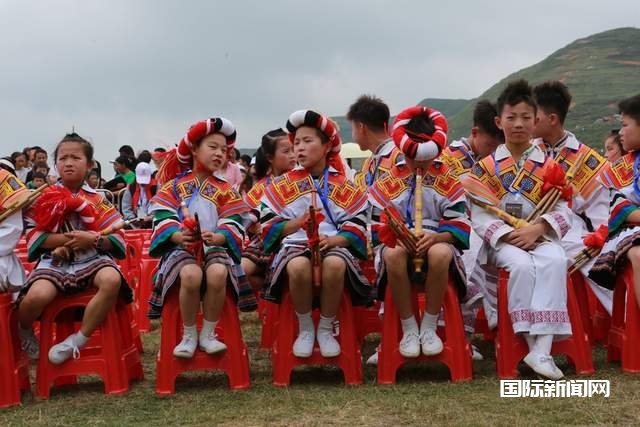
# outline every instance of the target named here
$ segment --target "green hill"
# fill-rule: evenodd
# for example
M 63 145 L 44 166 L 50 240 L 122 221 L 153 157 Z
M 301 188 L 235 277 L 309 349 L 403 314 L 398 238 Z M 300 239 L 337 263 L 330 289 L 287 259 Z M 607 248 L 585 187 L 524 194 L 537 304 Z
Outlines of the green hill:
M 577 40 L 552 54 L 541 62 L 509 75 L 477 98 L 495 100 L 500 92 L 509 81 L 520 78 L 527 79 L 530 83 L 535 84 L 548 80 L 561 80 L 567 85 L 573 97 L 565 128 L 575 133 L 580 140 L 594 147 L 600 148 L 605 137 L 611 129 L 619 127 L 616 116 L 617 110 L 617 102 L 624 98 L 640 93 L 640 28 L 622 28 L 608 31 Z M 451 140 L 468 134 L 472 119 L 473 106 L 476 100 L 471 100 L 458 114 L 449 117 Z

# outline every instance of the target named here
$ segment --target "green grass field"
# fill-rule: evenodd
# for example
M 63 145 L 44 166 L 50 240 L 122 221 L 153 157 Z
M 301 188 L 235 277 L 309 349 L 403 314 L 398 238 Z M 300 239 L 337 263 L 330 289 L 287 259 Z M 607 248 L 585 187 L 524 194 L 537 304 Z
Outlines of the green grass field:
M 97 377 L 85 377 L 79 385 L 53 389 L 50 401 L 36 400 L 30 393 L 23 394 L 23 405 L 0 411 L 0 426 L 29 425 L 59 426 L 96 425 L 323 425 L 421 425 L 425 424 L 468 425 L 490 425 L 609 424 L 640 425 L 640 375 L 622 374 L 618 364 L 606 364 L 604 348 L 599 347 L 594 350 L 596 374 L 587 378 L 611 380 L 611 397 L 575 398 L 500 398 L 492 344 L 481 341 L 477 343 L 486 357 L 484 361 L 474 362 L 474 380 L 469 382 L 453 384 L 449 381 L 447 367 L 439 364 L 414 364 L 401 369 L 395 386 L 380 386 L 376 384 L 376 368 L 365 367 L 365 384 L 361 386 L 343 386 L 341 371 L 328 367 L 301 368 L 295 371 L 290 388 L 278 388 L 271 385 L 271 364 L 268 352 L 258 350 L 260 326 L 256 313 L 242 314 L 243 332 L 250 351 L 252 386 L 247 391 L 228 391 L 225 375 L 218 372 L 198 372 L 179 377 L 175 396 L 160 398 L 155 395 L 155 355 L 159 346 L 159 330 L 143 336 L 145 350 L 143 357 L 146 379 L 142 382 L 133 383 L 130 392 L 121 396 L 104 396 L 102 383 Z M 373 335 L 366 341 L 363 353 L 366 357 L 374 351 L 376 343 Z M 578 378 L 561 357 L 558 363 L 570 379 Z M 536 379 L 530 370 L 523 369 L 523 378 Z

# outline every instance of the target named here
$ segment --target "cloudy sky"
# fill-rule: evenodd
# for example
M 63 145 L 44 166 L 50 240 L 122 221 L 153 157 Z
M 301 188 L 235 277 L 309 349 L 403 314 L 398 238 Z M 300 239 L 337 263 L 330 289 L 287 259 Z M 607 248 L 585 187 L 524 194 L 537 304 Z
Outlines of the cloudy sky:
M 309 107 L 331 115 L 343 114 L 360 93 L 374 93 L 386 100 L 393 113 L 426 97 L 473 98 L 509 73 L 533 64 L 576 39 L 613 28 L 640 25 L 640 7 L 637 0 L 494 1 L 327 1 L 101 0 L 0 0 L 0 122 L 4 154 L 31 144 L 49 149 L 74 126 L 77 132 L 95 142 L 98 159 L 104 163 L 113 158 L 119 145 L 130 144 L 137 150 L 176 143 L 193 122 L 219 114 L 232 120 L 238 128 L 238 147 L 255 148 L 264 131 L 284 125 L 291 111 Z

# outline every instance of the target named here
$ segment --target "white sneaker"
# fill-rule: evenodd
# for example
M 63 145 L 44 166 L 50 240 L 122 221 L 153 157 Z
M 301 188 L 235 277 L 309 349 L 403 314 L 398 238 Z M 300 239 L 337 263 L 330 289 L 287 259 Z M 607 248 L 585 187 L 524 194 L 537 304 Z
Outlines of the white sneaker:
M 482 360 L 484 359 L 483 355 L 482 355 L 477 347 L 478 346 L 476 346 L 472 344 L 471 347 L 471 352 L 472 360 L 478 360 L 476 361 Z
M 378 362 L 378 351 L 376 348 L 376 351 L 367 359 L 366 364 L 367 365 L 373 366 L 377 366 Z
M 62 364 L 70 358 L 78 359 L 80 355 L 79 348 L 75 345 L 74 338 L 75 333 L 68 337 L 62 342 L 52 346 L 48 354 L 48 358 L 51 363 L 57 365 Z
M 315 341 L 315 334 L 313 330 L 309 331 L 304 331 L 300 332 L 296 340 L 293 345 L 293 352 L 294 356 L 301 358 L 307 358 L 312 355 Z
M 331 332 L 327 331 L 319 331 L 316 338 L 318 342 L 320 349 L 321 355 L 326 358 L 330 358 L 335 357 L 339 355 L 341 351 L 340 345 Z
M 24 330 L 19 327 L 18 329 L 18 333 L 21 343 L 21 348 L 28 356 L 31 360 L 35 360 L 39 359 L 39 353 L 40 349 L 38 340 L 34 333 L 33 329 Z
M 197 341 L 196 337 L 189 335 L 183 335 L 181 342 L 174 348 L 173 353 L 175 357 L 188 359 L 192 358 L 195 352 L 197 345 Z
M 201 350 L 210 355 L 221 353 L 227 350 L 227 346 L 222 342 L 218 340 L 215 331 L 213 329 L 208 332 L 201 331 L 199 337 L 199 346 Z
M 434 329 L 426 328 L 420 333 L 420 341 L 421 345 L 422 353 L 427 356 L 432 356 L 440 354 L 443 350 L 443 344 L 441 340 Z
M 411 331 L 404 334 L 399 344 L 399 351 L 402 356 L 408 358 L 417 358 L 420 354 L 420 341 L 419 334 L 415 331 Z
M 531 369 L 539 375 L 547 379 L 554 380 L 559 380 L 565 376 L 560 369 L 555 364 L 553 357 L 549 355 L 545 355 L 533 352 L 529 352 L 523 360 Z

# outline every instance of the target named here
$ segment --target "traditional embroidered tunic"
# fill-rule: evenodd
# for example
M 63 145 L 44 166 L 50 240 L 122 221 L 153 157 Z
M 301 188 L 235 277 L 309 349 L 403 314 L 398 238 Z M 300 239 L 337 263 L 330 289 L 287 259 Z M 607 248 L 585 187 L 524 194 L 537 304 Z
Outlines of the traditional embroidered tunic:
M 534 139 L 533 144 L 538 145 L 549 156 L 562 166 L 566 173 L 583 153 L 587 153 L 584 162 L 575 175 L 572 184 L 575 189 L 571 206 L 572 218 L 572 226 L 568 234 L 560 241 L 570 261 L 571 259 L 585 248 L 583 238 L 603 224 L 607 224 L 609 213 L 609 192 L 598 179 L 598 177 L 606 164 L 606 160 L 594 150 L 578 141 L 572 133 L 565 131 L 564 137 L 553 147 L 544 143 L 541 139 Z M 613 302 L 613 293 L 596 285 L 588 276 L 589 271 L 595 263 L 595 258 L 583 265 L 580 270 L 593 291 L 606 310 L 611 313 Z
M 547 237 L 552 242 L 542 243 L 529 252 L 499 240 L 515 228 L 477 205 L 472 204 L 472 222 L 474 229 L 485 241 L 477 259 L 482 264 L 490 264 L 509 270 L 508 297 L 509 311 L 514 331 L 518 333 L 571 335 L 571 327 L 566 306 L 566 281 L 567 257 L 559 241 L 570 231 L 571 217 L 566 201 L 560 200 L 554 210 L 540 217 L 551 226 L 553 233 Z M 521 218 L 526 218 L 533 210 L 542 197 L 541 192 L 545 170 L 554 162 L 535 146 L 525 151 L 517 165 L 505 144 L 499 146 L 494 154 L 486 157 L 474 166 L 471 173 L 462 182 L 469 195 L 494 205 Z
M 348 248 L 335 247 L 325 252 L 323 256 L 337 256 L 345 261 L 347 268 L 346 286 L 350 287 L 353 305 L 361 305 L 367 303 L 370 297 L 370 286 L 355 258 L 366 259 L 366 223 L 367 195 L 351 181 L 331 167 L 327 167 L 323 176 L 314 179 L 304 168 L 297 168 L 274 179 L 266 188 L 262 197 L 261 212 L 262 235 L 265 251 L 277 253 L 272 263 L 270 277 L 265 284 L 265 299 L 280 302 L 286 264 L 292 259 L 299 256 L 310 256 L 306 232 L 302 228 L 286 236 L 282 237 L 282 231 L 289 220 L 303 215 L 312 203 L 311 197 L 316 197 L 317 205 L 326 218 L 319 224 L 319 235 L 333 236 L 338 235 L 345 237 L 349 242 Z
M 468 248 L 470 227 L 467 203 L 463 188 L 452 169 L 436 159 L 425 173 L 422 183 L 422 225 L 425 233 L 435 233 L 448 232 L 454 237 L 454 243 L 449 245 L 452 251 L 453 257 L 450 268 L 450 275 L 456 285 L 461 301 L 466 295 L 467 291 L 465 270 L 460 257 L 463 250 Z M 378 218 L 385 207 L 390 206 L 401 215 L 410 229 L 414 229 L 414 213 L 416 177 L 407 165 L 400 163 L 387 174 L 372 185 L 369 195 L 369 200 L 373 207 L 373 216 Z M 382 254 L 385 244 L 377 244 L 375 262 L 378 275 L 378 299 L 384 299 L 386 284 L 386 267 Z M 411 278 L 413 271 L 413 263 L 410 258 L 407 267 Z M 374 232 L 374 242 L 378 243 L 377 228 Z
M 50 233 L 36 229 L 36 225 L 33 219 L 33 207 L 26 213 L 28 257 L 30 261 L 39 260 L 37 265 L 29 277 L 25 286 L 21 291 L 18 302 L 27 292 L 29 287 L 38 280 L 44 279 L 50 281 L 60 293 L 67 295 L 78 293 L 92 287 L 94 278 L 98 271 L 106 267 L 112 267 L 121 272 L 112 258 L 124 259 L 126 254 L 124 236 L 121 230 L 106 236 L 113 248 L 108 252 L 99 251 L 92 247 L 81 251 L 75 251 L 72 261 L 63 261 L 51 258 L 52 249 L 41 248 L 42 243 L 46 240 Z M 98 230 L 104 230 L 123 221 L 121 214 L 100 194 L 85 183 L 72 197 L 81 198 L 94 207 L 95 215 L 95 223 Z M 73 230 L 88 230 L 75 212 L 68 215 L 65 220 Z M 132 292 L 121 273 L 122 279 L 120 293 L 124 300 L 128 302 L 132 302 Z
M 640 209 L 640 189 L 638 185 L 638 179 L 640 175 L 640 153 L 636 151 L 627 154 L 612 164 L 604 167 L 600 177 L 604 185 L 611 190 L 610 213 L 608 220 L 609 236 L 589 274 L 589 278 L 604 288 L 613 289 L 615 285 L 617 272 L 626 260 L 626 254 L 630 248 L 637 245 L 640 241 L 640 224 L 626 222 L 628 216 L 633 212 Z
M 22 287 L 25 282 L 25 275 L 22 265 L 14 252 L 16 246 L 20 239 L 23 229 L 22 210 L 19 210 L 0 223 L 0 292 L 15 291 Z M 22 182 L 13 175 L 4 169 L 0 169 L 0 211 L 3 211 L 15 202 L 28 196 L 28 191 Z
M 266 273 L 273 259 L 273 253 L 267 254 L 264 249 L 261 233 L 257 233 L 251 237 L 249 244 L 245 248 L 243 252 L 243 258 L 246 258 L 255 263 L 261 273 Z M 256 214 L 255 221 L 259 221 L 259 214 L 261 201 L 266 187 L 274 179 L 269 175 L 256 182 L 245 196 L 245 201 Z
M 151 201 L 149 213 L 154 215 L 153 228 L 149 253 L 153 257 L 161 257 L 153 291 L 149 301 L 150 305 L 149 318 L 156 318 L 160 316 L 166 294 L 179 278 L 180 271 L 184 266 L 197 263 L 194 255 L 171 241 L 171 235 L 181 230 L 182 214 L 180 204 L 184 201 L 191 216 L 198 214 L 201 231 L 209 231 L 223 234 L 226 239 L 224 247 L 204 245 L 205 256 L 203 270 L 214 264 L 226 264 L 228 271 L 228 281 L 238 298 L 238 306 L 243 310 L 255 310 L 256 302 L 252 290 L 239 266 L 246 224 L 249 220 L 249 208 L 235 189 L 223 178 L 217 175 L 210 176 L 200 183 L 195 174 L 189 172 L 164 184 Z M 203 274 L 203 282 L 207 278 Z

